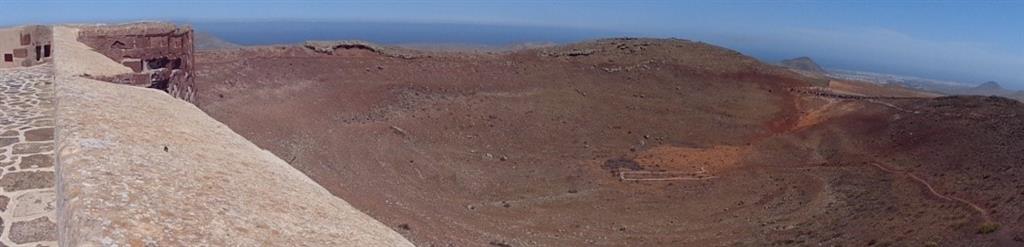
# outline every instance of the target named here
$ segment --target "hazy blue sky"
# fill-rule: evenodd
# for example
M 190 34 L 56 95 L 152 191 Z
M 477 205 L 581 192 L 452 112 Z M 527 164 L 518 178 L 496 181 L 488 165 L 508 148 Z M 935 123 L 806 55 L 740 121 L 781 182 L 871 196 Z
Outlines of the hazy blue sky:
M 441 1 L 325 1 L 297 0 L 205 1 L 189 0 L 169 1 L 131 0 L 82 1 L 76 0 L 0 0 L 0 25 L 31 23 L 114 21 L 139 19 L 188 21 L 272 19 L 338 20 L 478 23 L 573 27 L 660 37 L 676 37 L 701 40 L 732 48 L 768 60 L 805 55 L 813 57 L 826 67 L 873 71 L 977 83 L 991 79 L 1016 88 L 1024 88 L 1024 1 L 831 1 L 827 2 L 727 1 L 705 2 L 669 1 L 538 1 L 457 0 Z

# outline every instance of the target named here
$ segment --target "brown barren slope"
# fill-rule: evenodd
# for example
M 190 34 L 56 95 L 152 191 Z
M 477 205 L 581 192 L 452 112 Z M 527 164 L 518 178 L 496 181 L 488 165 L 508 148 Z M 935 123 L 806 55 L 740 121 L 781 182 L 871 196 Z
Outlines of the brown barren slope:
M 966 142 L 914 141 L 923 133 L 951 128 L 970 131 L 978 124 L 967 121 L 955 126 L 932 109 L 944 99 L 888 99 L 840 98 L 799 93 L 814 81 L 726 49 L 685 40 L 613 39 L 504 53 L 419 53 L 414 56 L 391 56 L 358 48 L 337 48 L 329 55 L 301 47 L 265 47 L 198 54 L 199 107 L 241 134 L 284 159 L 341 198 L 388 225 L 420 246 L 567 246 L 590 245 L 609 246 L 918 245 L 938 243 L 989 245 L 1011 244 L 1020 234 L 1020 175 L 1021 152 L 965 149 Z M 976 233 L 986 220 L 968 205 L 936 197 L 914 179 L 878 168 L 873 162 L 880 162 L 930 181 L 935 190 L 964 198 L 997 212 L 988 214 L 1003 227 L 993 234 Z M 993 145 L 1023 146 L 1020 138 L 973 139 L 973 149 Z M 970 163 L 927 163 L 944 159 L 936 152 L 951 156 L 971 154 Z M 992 128 L 1010 132 L 1013 123 L 992 120 Z M 1011 106 L 990 109 L 995 115 L 1020 110 Z M 954 100 L 949 110 L 970 112 Z M 962 167 L 958 173 L 942 173 L 949 167 Z
M 861 81 L 843 80 L 836 80 L 834 79 L 829 82 L 829 88 L 837 92 L 840 92 L 848 94 L 887 97 L 913 97 L 928 98 L 942 96 L 939 94 L 919 91 L 895 85 L 880 85 Z

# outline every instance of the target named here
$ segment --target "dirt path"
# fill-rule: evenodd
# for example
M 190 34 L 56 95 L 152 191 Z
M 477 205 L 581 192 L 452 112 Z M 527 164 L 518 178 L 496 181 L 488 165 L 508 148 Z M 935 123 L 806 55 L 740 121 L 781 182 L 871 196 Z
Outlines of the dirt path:
M 958 202 L 968 206 L 981 215 L 984 224 L 986 225 L 999 227 L 1001 224 L 993 220 L 990 215 L 988 210 L 975 203 L 953 195 L 946 195 L 938 191 L 927 181 L 908 171 L 897 170 L 877 162 L 872 162 L 872 165 L 886 172 L 894 174 L 901 174 L 910 178 L 926 187 L 932 195 L 945 200 Z M 1013 246 L 1019 244 L 1019 243 L 1013 240 L 1013 238 L 1008 231 L 996 228 L 994 233 L 999 246 Z
M 929 182 L 908 171 L 897 170 L 877 162 L 872 162 L 872 165 L 886 172 L 896 174 L 901 174 L 910 178 L 921 184 L 927 188 L 932 195 L 948 201 L 955 201 L 967 205 L 980 214 L 986 223 L 994 223 L 987 210 L 976 204 L 962 198 L 950 195 L 946 195 L 937 191 Z M 899 99 L 903 97 L 877 97 L 850 95 L 832 92 L 800 91 L 796 92 L 819 97 L 846 100 L 856 100 L 884 106 L 894 110 L 906 113 L 919 114 L 920 112 L 909 110 L 881 100 L 884 99 Z
M 972 202 L 956 196 L 950 195 L 946 195 L 937 191 L 929 182 L 908 171 L 897 170 L 877 162 L 872 162 L 872 165 L 886 172 L 894 174 L 901 174 L 910 178 L 921 184 L 927 188 L 931 194 L 948 201 L 955 201 L 967 205 L 980 214 L 986 223 L 994 223 L 987 210 Z
M 855 95 L 836 92 L 826 89 L 812 89 L 808 90 L 802 89 L 793 89 L 791 90 L 800 94 L 832 99 L 859 101 L 866 102 L 879 105 L 893 109 L 901 112 L 913 114 L 920 114 L 920 112 L 906 109 L 885 101 L 883 100 L 906 99 L 916 99 L 916 97 L 892 97 L 870 96 Z
M 622 181 L 666 181 L 689 180 L 706 180 L 719 178 L 716 176 L 707 175 L 705 171 L 703 171 L 697 173 L 689 172 L 675 172 L 667 171 L 663 172 L 655 171 L 623 171 L 619 172 L 619 179 Z

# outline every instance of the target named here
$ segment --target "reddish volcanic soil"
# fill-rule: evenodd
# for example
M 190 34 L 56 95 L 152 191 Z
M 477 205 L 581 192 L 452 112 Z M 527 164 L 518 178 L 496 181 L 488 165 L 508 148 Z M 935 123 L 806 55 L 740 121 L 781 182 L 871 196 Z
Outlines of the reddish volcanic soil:
M 834 79 L 829 81 L 829 88 L 837 92 L 855 95 L 888 96 L 886 97 L 937 97 L 942 95 L 940 95 L 933 93 L 918 91 L 896 85 L 879 85 L 861 81 L 841 80 L 836 80 Z
M 722 48 L 683 40 L 611 39 L 565 46 L 500 53 L 433 53 L 406 51 L 411 56 L 396 56 L 355 48 L 338 48 L 331 56 L 301 47 L 266 47 L 198 53 L 199 107 L 244 136 L 287 161 L 334 193 L 422 246 L 763 246 L 767 245 L 984 246 L 1024 246 L 1024 106 L 1012 100 L 980 97 L 906 98 L 843 97 L 841 88 L 834 94 L 800 93 L 815 85 L 813 80 Z M 908 96 L 906 92 L 882 94 L 878 96 Z

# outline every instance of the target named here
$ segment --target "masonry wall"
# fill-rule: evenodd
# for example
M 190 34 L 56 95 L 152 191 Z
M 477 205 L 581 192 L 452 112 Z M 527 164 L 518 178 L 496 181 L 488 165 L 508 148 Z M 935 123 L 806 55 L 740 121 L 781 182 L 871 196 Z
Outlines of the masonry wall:
M 191 102 L 195 100 L 193 30 L 187 27 L 178 27 L 171 24 L 157 23 L 138 23 L 134 24 L 93 26 L 80 28 L 78 40 L 106 56 L 132 69 L 133 73 L 107 77 L 95 78 L 112 82 L 152 88 L 163 90 L 175 97 Z
M 413 246 L 397 232 L 353 207 L 271 153 L 258 147 L 194 106 L 160 92 L 88 79 L 81 75 L 110 75 L 134 72 L 113 62 L 90 47 L 77 41 L 80 32 L 62 27 L 55 27 L 56 40 L 62 49 L 55 57 L 55 100 L 61 103 L 56 105 L 55 135 L 58 196 L 57 211 L 59 245 L 52 246 Z M 131 102 L 132 107 L 124 107 L 123 102 Z
M 26 67 L 49 62 L 51 59 L 53 50 L 52 43 L 52 32 L 50 28 L 46 26 L 23 26 L 10 28 L 0 29 L 0 68 Z

